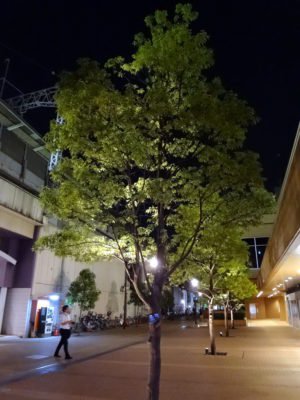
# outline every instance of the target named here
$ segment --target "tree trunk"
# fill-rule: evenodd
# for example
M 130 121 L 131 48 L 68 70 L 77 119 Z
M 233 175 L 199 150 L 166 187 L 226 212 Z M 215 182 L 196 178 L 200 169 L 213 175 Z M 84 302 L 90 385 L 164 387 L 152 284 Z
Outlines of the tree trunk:
M 149 324 L 149 331 L 150 335 L 149 339 L 150 343 L 150 366 L 148 388 L 148 400 L 159 400 L 160 373 L 161 369 L 161 353 L 160 349 L 161 331 L 160 321 L 158 324 Z
M 228 306 L 226 306 L 228 305 L 224 306 L 224 324 L 226 337 L 230 336 L 229 335 L 229 331 L 228 316 Z
M 164 207 L 162 203 L 159 203 L 158 206 L 157 257 L 158 264 L 151 290 L 151 299 L 150 303 L 152 315 L 152 322 L 149 316 L 149 318 L 150 364 L 148 388 L 148 400 L 159 400 L 160 379 L 161 365 L 161 352 L 160 348 L 161 338 L 161 302 L 163 286 L 167 278 L 167 270 L 165 269 L 166 261 L 166 248 L 164 242 L 165 219 Z M 160 158 L 159 163 L 161 163 L 162 151 L 162 140 L 159 141 L 158 157 Z M 158 178 L 160 174 L 160 169 L 158 172 Z
M 160 306 L 162 293 L 162 289 L 165 278 L 163 269 L 155 275 L 154 281 L 152 285 L 152 296 L 150 304 L 151 308 L 151 313 L 149 317 L 149 331 L 150 353 L 150 364 L 148 386 L 148 393 L 147 400 L 159 400 L 160 379 L 161 365 L 161 351 L 160 347 L 161 339 L 161 317 L 160 313 L 161 311 Z
M 216 354 L 215 333 L 214 330 L 214 324 L 213 307 L 213 303 L 211 302 L 209 302 L 209 326 L 210 344 L 211 354 L 214 355 Z
M 232 308 L 230 312 L 231 318 L 231 329 L 234 329 L 235 328 L 234 323 L 234 313 Z

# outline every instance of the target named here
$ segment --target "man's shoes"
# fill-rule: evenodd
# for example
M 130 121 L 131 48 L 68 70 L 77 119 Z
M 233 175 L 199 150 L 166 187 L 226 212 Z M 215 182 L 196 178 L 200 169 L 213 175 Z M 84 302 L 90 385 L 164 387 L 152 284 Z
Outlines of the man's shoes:
M 72 359 L 72 357 L 70 356 L 66 356 L 65 359 L 68 360 Z
M 61 358 L 61 356 L 57 354 L 54 354 L 54 357 L 57 358 Z

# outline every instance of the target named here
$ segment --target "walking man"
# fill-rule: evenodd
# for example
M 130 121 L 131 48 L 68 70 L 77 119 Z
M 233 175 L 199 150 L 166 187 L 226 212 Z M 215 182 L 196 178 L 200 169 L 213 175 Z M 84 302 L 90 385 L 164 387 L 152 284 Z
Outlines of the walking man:
M 54 354 L 54 357 L 60 358 L 59 352 L 62 346 L 64 346 L 65 358 L 67 360 L 73 359 L 72 358 L 69 353 L 68 348 L 68 340 L 71 334 L 71 327 L 73 323 L 75 322 L 71 320 L 70 313 L 71 311 L 68 305 L 64 305 L 62 308 L 62 312 L 60 316 L 60 331 L 61 339 L 58 345 Z

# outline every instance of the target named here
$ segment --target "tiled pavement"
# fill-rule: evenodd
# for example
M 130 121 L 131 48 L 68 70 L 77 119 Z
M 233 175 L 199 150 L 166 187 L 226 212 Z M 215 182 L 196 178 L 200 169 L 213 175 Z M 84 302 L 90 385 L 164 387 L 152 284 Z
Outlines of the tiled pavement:
M 227 352 L 227 356 L 214 356 L 204 355 L 204 348 L 208 346 L 208 333 L 205 327 L 195 328 L 191 325 L 183 328 L 177 322 L 163 325 L 162 356 L 161 400 L 193 399 L 218 400 L 298 400 L 300 395 L 300 331 L 281 323 L 260 321 L 252 326 L 231 331 L 231 337 L 217 337 L 218 352 Z M 37 375 L 28 377 L 0 386 L 0 400 L 20 399 L 93 400 L 138 400 L 146 398 L 146 391 L 148 367 L 148 344 L 144 340 L 138 344 L 96 356 L 78 357 L 70 362 L 62 361 L 50 361 L 59 368 Z

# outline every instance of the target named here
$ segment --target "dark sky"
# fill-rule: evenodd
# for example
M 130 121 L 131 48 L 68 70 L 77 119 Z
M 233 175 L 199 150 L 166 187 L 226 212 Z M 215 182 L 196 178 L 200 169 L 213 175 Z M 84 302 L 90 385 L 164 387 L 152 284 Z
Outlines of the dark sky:
M 215 50 L 215 74 L 221 77 L 226 88 L 234 90 L 254 108 L 260 118 L 260 123 L 249 131 L 248 147 L 258 152 L 261 157 L 268 188 L 274 189 L 281 184 L 287 164 L 300 116 L 300 0 L 254 0 L 250 1 L 232 0 L 195 0 L 191 2 L 199 13 L 199 21 L 194 25 L 195 30 L 203 29 L 207 31 L 210 37 L 209 45 Z M 20 0 L 2 0 L 1 5 L 0 34 L 0 78 L 4 71 L 4 59 L 8 56 L 11 60 L 8 79 L 24 92 L 32 91 L 51 86 L 55 83 L 55 77 L 50 72 L 74 68 L 76 60 L 80 57 L 90 57 L 102 61 L 117 55 L 129 55 L 134 34 L 144 29 L 144 17 L 158 8 L 172 10 L 177 2 L 173 0 L 117 0 L 104 1 L 100 0 L 59 0 L 28 1 Z M 30 117 L 33 124 L 42 131 L 47 130 L 49 114 L 35 111 Z

